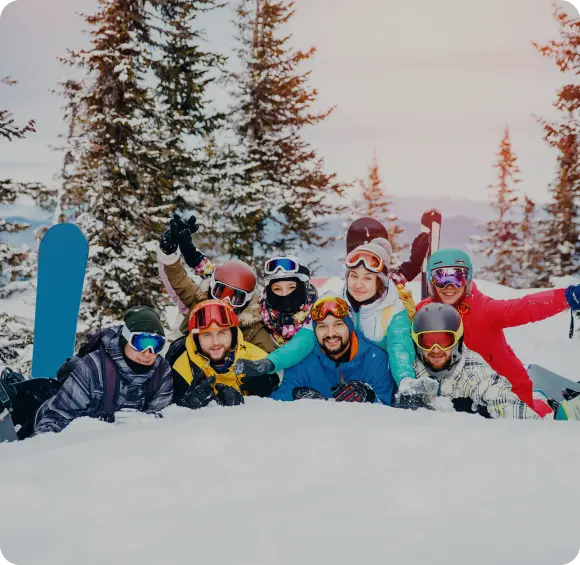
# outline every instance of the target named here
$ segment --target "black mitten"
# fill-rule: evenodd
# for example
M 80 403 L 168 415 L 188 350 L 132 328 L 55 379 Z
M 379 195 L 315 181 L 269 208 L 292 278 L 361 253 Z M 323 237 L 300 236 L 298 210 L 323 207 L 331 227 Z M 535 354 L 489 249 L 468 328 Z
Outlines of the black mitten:
M 316 390 L 310 387 L 295 387 L 292 392 L 293 400 L 307 399 L 328 400 L 326 397 Z
M 252 396 L 268 397 L 279 387 L 280 379 L 277 373 L 269 374 L 257 376 L 246 376 L 242 378 L 240 388 Z
M 216 395 L 216 399 L 219 404 L 223 406 L 233 406 L 243 404 L 244 400 L 243 396 L 236 388 L 222 384 L 221 382 L 216 385 L 217 394 Z

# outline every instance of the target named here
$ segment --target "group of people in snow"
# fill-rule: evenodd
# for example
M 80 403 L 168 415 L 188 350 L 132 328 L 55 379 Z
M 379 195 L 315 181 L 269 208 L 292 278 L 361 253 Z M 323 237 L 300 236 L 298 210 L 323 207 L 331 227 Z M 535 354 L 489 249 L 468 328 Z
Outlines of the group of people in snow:
M 159 274 L 168 293 L 184 316 L 180 336 L 169 347 L 159 314 L 147 306 L 137 306 L 126 311 L 122 325 L 107 328 L 91 338 L 72 359 L 65 362 L 55 379 L 22 380 L 7 368 L 0 378 L 20 439 L 44 432 L 61 432 L 74 418 L 89 416 L 111 421 L 118 410 L 135 410 L 158 415 L 171 403 L 196 410 L 214 403 L 224 406 L 241 405 L 247 396 L 267 397 L 280 401 L 313 400 L 376 403 L 399 408 L 469 412 L 492 418 L 538 419 L 542 418 L 579 419 L 580 396 L 570 395 L 560 404 L 534 389 L 528 373 L 507 342 L 503 329 L 545 319 L 568 309 L 580 311 L 580 285 L 534 293 L 513 300 L 495 300 L 480 291 L 473 280 L 473 267 L 469 255 L 458 249 L 442 249 L 431 255 L 426 266 L 430 297 L 416 305 L 406 284 L 419 274 L 429 246 L 428 234 L 421 233 L 412 244 L 410 260 L 395 269 L 389 269 L 392 249 L 386 237 L 372 237 L 348 250 L 344 289 L 338 294 L 319 297 L 307 265 L 295 256 L 275 256 L 265 262 L 263 288 L 249 264 L 233 259 L 216 266 L 196 247 L 191 236 L 198 230 L 194 215 L 186 221 L 175 215 L 159 242 L 158 257 Z M 194 272 L 196 280 L 188 275 L 186 267 Z

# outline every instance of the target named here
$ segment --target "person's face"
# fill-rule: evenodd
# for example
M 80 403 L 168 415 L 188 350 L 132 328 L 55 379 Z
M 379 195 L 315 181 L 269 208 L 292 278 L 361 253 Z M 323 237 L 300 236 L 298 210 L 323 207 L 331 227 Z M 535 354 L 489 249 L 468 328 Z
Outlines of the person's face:
M 441 301 L 446 304 L 453 305 L 457 304 L 461 300 L 463 296 L 465 291 L 465 287 L 458 288 L 452 285 L 453 284 L 449 284 L 442 289 L 435 286 L 435 290 Z
M 348 345 L 350 337 L 350 332 L 348 327 L 342 318 L 337 318 L 331 315 L 329 315 L 321 321 L 317 322 L 315 332 L 318 342 L 324 351 L 330 355 L 335 355 L 342 352 Z
M 444 351 L 435 345 L 431 351 L 423 353 L 425 359 L 428 364 L 436 371 L 444 369 L 450 362 L 452 355 L 452 349 Z
M 283 297 L 288 295 L 292 293 L 297 287 L 297 283 L 293 281 L 283 281 L 281 282 L 273 282 L 271 286 L 272 292 L 277 295 Z
M 218 363 L 225 360 L 231 349 L 232 341 L 232 334 L 230 328 L 222 328 L 213 322 L 209 327 L 198 335 L 198 337 L 202 353 L 214 363 Z
M 125 355 L 132 361 L 145 366 L 150 366 L 154 364 L 158 354 L 152 353 L 149 348 L 146 351 L 142 352 L 137 351 L 134 349 L 127 343 L 124 348 Z
M 352 297 L 359 302 L 362 302 L 371 298 L 374 297 L 377 291 L 377 279 L 378 275 L 369 271 L 364 266 L 360 266 L 349 270 L 347 280 L 347 288 Z

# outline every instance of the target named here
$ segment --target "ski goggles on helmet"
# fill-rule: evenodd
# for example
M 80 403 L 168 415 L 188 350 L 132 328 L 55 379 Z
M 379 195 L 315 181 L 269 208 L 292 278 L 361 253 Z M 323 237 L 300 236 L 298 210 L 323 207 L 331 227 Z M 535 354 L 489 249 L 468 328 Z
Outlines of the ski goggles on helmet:
M 343 299 L 335 297 L 327 297 L 317 300 L 310 310 L 310 317 L 315 322 L 321 322 L 326 316 L 331 315 L 337 318 L 344 318 L 348 316 L 349 312 L 349 308 L 347 303 Z
M 466 286 L 469 278 L 469 273 L 467 268 L 459 267 L 444 267 L 431 270 L 431 283 L 438 288 L 444 288 L 450 284 L 457 288 L 462 288 Z
M 191 313 L 188 325 L 189 332 L 193 334 L 198 334 L 208 329 L 213 323 L 222 328 L 226 328 L 238 326 L 239 322 L 237 317 L 231 307 L 218 300 L 213 301 L 204 301 L 194 308 Z
M 212 297 L 217 300 L 229 301 L 232 306 L 237 308 L 245 305 L 251 298 L 252 294 L 243 290 L 235 288 L 220 281 L 214 281 L 210 286 Z
M 131 332 L 125 324 L 122 330 L 122 335 L 127 341 L 131 348 L 139 352 L 144 352 L 148 349 L 155 354 L 160 354 L 166 344 L 166 340 L 165 336 L 149 332 Z
M 456 346 L 463 334 L 461 329 L 456 332 L 448 330 L 442 331 L 429 331 L 421 332 L 417 334 L 413 332 L 412 337 L 417 346 L 422 350 L 428 352 L 432 351 L 436 345 L 443 351 L 447 351 Z
M 380 256 L 369 250 L 359 250 L 355 249 L 348 254 L 345 264 L 347 268 L 354 268 L 362 262 L 366 269 L 374 273 L 378 273 L 382 272 L 385 266 L 384 260 Z

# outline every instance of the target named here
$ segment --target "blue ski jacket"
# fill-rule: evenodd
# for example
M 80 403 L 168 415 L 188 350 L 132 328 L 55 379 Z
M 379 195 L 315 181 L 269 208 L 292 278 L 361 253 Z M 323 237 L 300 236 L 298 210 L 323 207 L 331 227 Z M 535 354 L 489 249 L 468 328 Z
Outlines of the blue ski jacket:
M 415 353 L 414 345 L 411 336 L 411 324 L 409 316 L 399 297 L 397 289 L 394 283 L 390 281 L 388 289 L 384 296 L 373 304 L 362 306 L 357 313 L 351 307 L 350 316 L 359 335 L 363 335 L 372 343 L 388 353 L 390 368 L 393 378 L 398 385 L 405 377 L 416 378 L 414 367 Z M 299 330 L 291 340 L 281 347 L 270 353 L 267 358 L 273 363 L 276 371 L 285 370 L 296 365 L 305 359 L 317 346 L 317 342 L 312 322 Z M 343 297 L 348 303 L 348 297 L 344 289 Z
M 332 395 L 331 387 L 342 382 L 358 380 L 368 383 L 373 389 L 377 397 L 376 401 L 390 406 L 393 392 L 393 379 L 390 371 L 388 357 L 386 353 L 357 332 L 353 332 L 358 340 L 358 349 L 352 360 L 338 365 L 322 351 L 318 344 L 314 349 L 303 361 L 284 372 L 284 377 L 278 390 L 270 396 L 274 399 L 284 401 L 293 401 L 292 391 L 296 387 L 309 387 L 316 390 L 329 399 Z

